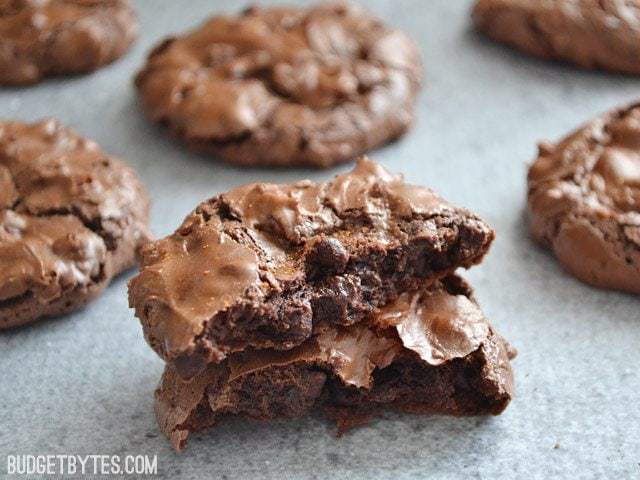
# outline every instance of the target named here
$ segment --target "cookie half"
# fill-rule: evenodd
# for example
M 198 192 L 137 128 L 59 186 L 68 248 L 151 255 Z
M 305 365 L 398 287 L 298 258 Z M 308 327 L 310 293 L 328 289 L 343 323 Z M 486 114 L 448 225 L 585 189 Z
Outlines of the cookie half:
M 0 0 L 0 84 L 11 85 L 31 84 L 49 76 L 91 72 L 123 55 L 134 41 L 137 34 L 137 20 L 128 0 Z
M 587 69 L 600 69 L 636 75 L 640 73 L 640 0 L 478 0 L 473 11 L 473 20 L 477 29 L 495 40 L 541 58 L 566 61 Z
M 232 163 L 243 165 L 304 165 L 326 167 L 352 159 L 365 152 L 399 137 L 410 127 L 414 117 L 414 105 L 422 74 L 420 54 L 415 44 L 404 33 L 388 28 L 361 8 L 341 3 L 329 3 L 310 8 L 251 8 L 236 16 L 215 16 L 189 34 L 166 40 L 152 51 L 145 66 L 136 79 L 141 104 L 151 120 L 166 126 L 189 145 Z
M 556 145 L 546 144 L 540 145 L 538 158 L 530 168 L 528 176 L 528 204 L 533 235 L 544 245 L 552 249 L 560 261 L 569 272 L 583 281 L 599 287 L 615 289 L 640 294 L 640 104 L 634 104 L 602 115 L 571 134 Z
M 298 417 L 313 411 L 324 411 L 337 421 L 340 432 L 366 422 L 383 409 L 393 409 L 407 412 L 464 415 L 500 414 L 512 398 L 513 378 L 510 361 L 516 353 L 492 328 L 471 296 L 471 289 L 458 277 L 449 277 L 417 292 L 402 294 L 397 300 L 374 313 L 367 323 L 344 327 L 330 326 L 290 351 L 254 350 L 234 354 L 221 364 L 210 365 L 190 382 L 184 382 L 172 366 L 167 366 L 156 395 L 156 415 L 161 428 L 176 449 L 183 449 L 190 432 L 214 426 L 222 417 L 239 416 L 262 420 L 278 417 Z
M 249 348 L 286 350 L 301 344 L 324 325 L 347 326 L 360 322 L 376 308 L 387 303 L 406 290 L 413 290 L 448 275 L 460 267 L 469 267 L 482 260 L 494 237 L 494 231 L 476 215 L 448 203 L 429 189 L 405 183 L 400 175 L 394 175 L 370 160 L 360 159 L 354 170 L 325 183 L 300 182 L 291 184 L 249 184 L 212 198 L 199 205 L 173 235 L 148 245 L 144 250 L 141 271 L 129 283 L 129 300 L 142 324 L 148 343 L 185 378 L 193 376 L 211 362 L 220 362 L 229 354 Z
M 82 138 L 53 119 L 34 124 L 0 121 L 0 329 L 18 326 L 45 317 L 59 315 L 79 308 L 100 293 L 115 275 L 133 266 L 140 246 L 149 239 L 147 227 L 149 202 L 146 192 L 133 170 L 120 161 L 103 153 L 95 142 Z

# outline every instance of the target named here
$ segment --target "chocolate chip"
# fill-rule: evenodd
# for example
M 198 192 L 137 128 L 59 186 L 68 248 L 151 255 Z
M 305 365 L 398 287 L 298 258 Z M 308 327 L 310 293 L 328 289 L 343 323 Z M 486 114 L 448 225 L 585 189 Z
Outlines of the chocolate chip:
M 345 270 L 350 256 L 340 241 L 334 238 L 324 238 L 315 242 L 310 248 L 306 255 L 305 261 L 306 275 L 309 280 L 321 278 L 326 276 L 340 274 Z

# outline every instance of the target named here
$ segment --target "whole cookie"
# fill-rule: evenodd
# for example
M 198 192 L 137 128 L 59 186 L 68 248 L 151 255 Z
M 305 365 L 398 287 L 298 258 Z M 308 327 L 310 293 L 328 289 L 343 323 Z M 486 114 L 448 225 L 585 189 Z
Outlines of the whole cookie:
M 54 120 L 48 120 L 33 124 L 0 121 L 0 329 L 32 322 L 40 317 L 58 315 L 78 308 L 96 296 L 114 276 L 133 265 L 139 248 L 149 237 L 147 229 L 149 201 L 145 190 L 131 168 L 102 152 L 95 142 L 80 137 Z
M 47 76 L 90 72 L 115 60 L 125 53 L 136 37 L 137 31 L 137 20 L 128 0 L 0 0 L 0 84 L 15 85 L 35 83 Z
M 610 70 L 630 74 L 640 74 L 640 0 L 477 0 L 473 12 L 473 18 L 476 28 L 495 40 L 514 47 L 539 57 L 570 62 L 585 68 Z
M 640 103 L 604 114 L 573 133 L 556 145 L 540 144 L 539 157 L 530 168 L 528 178 L 528 203 L 533 234 L 542 243 L 552 249 L 567 270 L 583 281 L 599 287 L 616 289 L 640 294 Z
M 165 125 L 190 146 L 236 164 L 249 165 L 306 165 L 325 167 L 352 159 L 363 152 L 386 143 L 402 135 L 413 122 L 415 98 L 421 83 L 421 60 L 417 47 L 404 33 L 390 29 L 358 7 L 336 3 L 307 8 L 251 8 L 236 16 L 215 16 L 195 30 L 181 37 L 166 40 L 152 51 L 146 65 L 135 79 L 142 105 L 152 121 Z

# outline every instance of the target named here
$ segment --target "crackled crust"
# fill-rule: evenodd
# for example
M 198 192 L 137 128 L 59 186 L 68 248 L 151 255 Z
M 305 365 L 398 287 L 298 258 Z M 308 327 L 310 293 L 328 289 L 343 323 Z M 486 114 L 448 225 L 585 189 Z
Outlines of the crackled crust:
M 90 72 L 123 56 L 137 36 L 137 20 L 128 0 L 0 0 L 0 84 L 17 85 L 35 83 L 48 76 Z
M 567 61 L 584 68 L 609 70 L 629 74 L 640 74 L 640 1 L 634 0 L 477 0 L 473 12 L 473 18 L 476 28 L 495 40 L 514 47 L 541 58 Z
M 58 315 L 77 308 L 96 296 L 114 276 L 133 265 L 140 246 L 149 239 L 147 227 L 149 203 L 146 192 L 133 171 L 120 161 L 104 154 L 96 144 L 63 127 L 54 119 L 33 124 L 5 121 L 0 123 L 0 328 L 12 327 L 33 321 L 40 317 Z
M 541 144 L 539 157 L 530 168 L 528 179 L 528 202 L 533 234 L 542 243 L 552 249 L 565 267 L 578 278 L 596 286 L 640 293 L 640 103 L 606 113 L 571 134 L 556 145 Z
M 135 79 L 142 105 L 152 121 L 163 124 L 189 145 L 235 164 L 306 165 L 325 167 L 349 160 L 375 147 L 397 138 L 407 130 L 414 118 L 414 102 L 422 78 L 420 54 L 414 43 L 403 33 L 390 29 L 358 7 L 334 2 L 307 8 L 250 8 L 236 16 L 215 16 L 189 34 L 166 40 L 152 51 L 145 66 Z

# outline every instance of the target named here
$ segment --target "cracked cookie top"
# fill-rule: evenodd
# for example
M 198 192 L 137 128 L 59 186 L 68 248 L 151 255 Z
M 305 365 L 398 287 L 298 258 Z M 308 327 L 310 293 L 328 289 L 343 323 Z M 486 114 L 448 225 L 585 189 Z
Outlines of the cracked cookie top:
M 166 40 L 152 51 L 144 68 L 137 76 L 136 82 L 144 109 L 152 120 L 164 124 L 194 147 L 206 150 L 231 162 L 245 164 L 307 165 L 326 166 L 351 159 L 367 150 L 397 137 L 407 129 L 413 118 L 413 105 L 421 80 L 421 60 L 416 45 L 403 33 L 390 29 L 358 7 L 342 3 L 327 3 L 311 8 L 250 8 L 236 16 L 216 16 L 186 35 Z
M 640 293 L 640 103 L 606 113 L 571 134 L 556 145 L 544 143 L 540 145 L 538 158 L 529 170 L 528 181 L 532 231 L 536 238 L 553 249 L 564 265 L 575 275 L 584 281 L 600 286 Z
M 148 342 L 164 358 L 178 362 L 178 367 L 187 377 L 202 368 L 203 364 L 222 361 L 228 353 L 249 347 L 287 349 L 301 343 L 324 325 L 348 325 L 356 323 L 406 290 L 421 287 L 461 267 L 468 267 L 480 261 L 488 249 L 494 234 L 484 222 L 466 210 L 454 207 L 427 188 L 414 186 L 369 160 L 360 159 L 353 171 L 339 175 L 329 182 L 316 184 L 308 181 L 282 185 L 261 183 L 242 186 L 201 203 L 173 235 L 148 245 L 144 250 L 141 271 L 129 284 L 129 302 L 142 322 Z
M 125 53 L 136 37 L 137 31 L 137 21 L 128 0 L 0 0 L 0 84 L 26 84 L 35 83 L 45 76 L 80 73 L 92 71 L 118 58 Z
M 134 172 L 120 161 L 103 153 L 95 142 L 83 138 L 52 119 L 33 124 L 7 121 L 0 122 L 0 303 L 28 298 L 45 304 L 55 300 L 73 288 L 83 288 L 107 280 L 131 264 L 136 251 L 149 237 L 147 229 L 148 201 L 145 191 Z
M 640 74 L 640 1 L 636 0 L 477 0 L 473 12 L 473 18 L 476 28 L 495 40 L 517 48 L 535 56 L 571 62 L 584 68 L 609 70 L 630 74 Z

